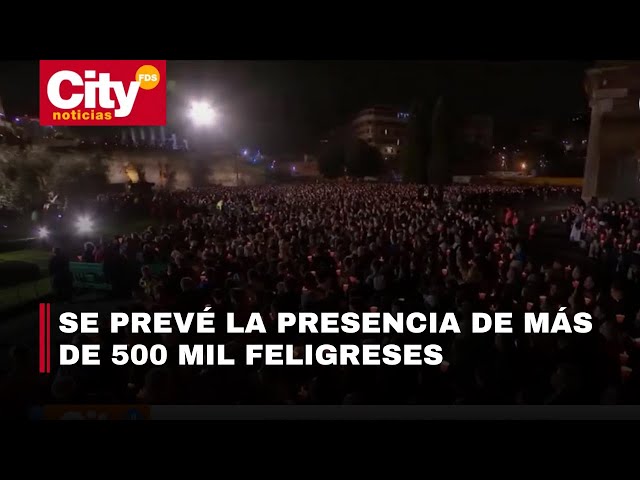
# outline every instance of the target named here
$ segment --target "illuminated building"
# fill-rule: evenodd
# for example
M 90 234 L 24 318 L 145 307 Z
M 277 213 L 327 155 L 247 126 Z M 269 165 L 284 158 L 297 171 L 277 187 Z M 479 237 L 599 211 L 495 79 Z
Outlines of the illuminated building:
M 397 158 L 406 140 L 406 133 L 409 116 L 409 114 L 403 111 L 392 107 L 380 106 L 375 106 L 360 111 L 352 122 L 352 128 L 356 137 L 379 149 L 385 159 L 389 160 Z

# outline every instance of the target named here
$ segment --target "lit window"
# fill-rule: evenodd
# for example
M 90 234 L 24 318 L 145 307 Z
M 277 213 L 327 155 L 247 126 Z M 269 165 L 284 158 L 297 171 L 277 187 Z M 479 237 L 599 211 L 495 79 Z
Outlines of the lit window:
M 388 135 L 388 129 L 384 129 L 384 135 Z
M 400 144 L 400 139 L 397 139 L 396 144 L 398 147 Z

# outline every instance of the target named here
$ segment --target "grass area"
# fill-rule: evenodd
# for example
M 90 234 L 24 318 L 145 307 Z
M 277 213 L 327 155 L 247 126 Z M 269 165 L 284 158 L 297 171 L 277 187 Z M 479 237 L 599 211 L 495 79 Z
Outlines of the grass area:
M 0 253 L 0 262 L 9 261 L 19 261 L 32 263 L 38 265 L 42 279 L 21 283 L 10 287 L 0 288 L 0 311 L 15 307 L 33 301 L 35 301 L 51 292 L 50 279 L 48 275 L 48 265 L 50 254 L 49 250 L 35 249 L 25 249 L 16 251 Z
M 50 250 L 36 249 L 26 249 L 24 250 L 20 250 L 8 252 L 0 253 L 0 262 L 7 261 L 19 261 L 37 264 L 40 269 L 42 274 L 46 274 L 48 268 L 48 264 L 51 254 Z
M 4 310 L 22 305 L 39 299 L 51 292 L 50 277 L 46 277 L 35 281 L 22 283 L 15 286 L 0 289 L 0 312 Z
M 42 278 L 34 281 L 24 282 L 10 287 L 0 288 L 0 312 L 29 302 L 36 301 L 40 298 L 51 293 L 50 279 L 48 275 L 48 264 L 51 253 L 49 249 L 24 249 L 0 253 L 0 262 L 9 261 L 19 261 L 32 263 L 38 265 Z M 125 221 L 119 225 L 111 223 L 100 228 L 100 234 L 107 237 L 122 233 L 128 234 L 141 232 L 149 226 L 158 226 L 158 222 L 150 218 Z M 82 243 L 79 239 L 66 244 L 71 258 L 80 253 L 82 248 Z

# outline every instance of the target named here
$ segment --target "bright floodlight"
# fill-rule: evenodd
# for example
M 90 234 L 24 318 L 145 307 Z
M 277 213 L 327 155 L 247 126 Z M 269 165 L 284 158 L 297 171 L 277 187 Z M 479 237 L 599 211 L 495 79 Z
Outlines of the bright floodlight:
M 93 220 L 86 216 L 83 216 L 78 218 L 76 222 L 76 226 L 78 233 L 83 234 L 90 233 L 93 229 Z
M 47 238 L 50 234 L 50 232 L 48 228 L 43 226 L 39 228 L 37 233 L 39 238 L 43 239 Z
M 209 126 L 214 124 L 217 116 L 215 111 L 207 102 L 200 101 L 192 103 L 189 112 L 189 116 L 194 125 L 200 127 Z

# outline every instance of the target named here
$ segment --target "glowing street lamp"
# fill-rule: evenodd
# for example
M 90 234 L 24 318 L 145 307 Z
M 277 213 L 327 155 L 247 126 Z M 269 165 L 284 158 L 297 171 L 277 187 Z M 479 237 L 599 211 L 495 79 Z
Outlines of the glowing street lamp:
M 49 237 L 50 233 L 49 229 L 47 227 L 43 226 L 39 228 L 37 234 L 40 239 L 45 239 Z
M 521 167 L 522 170 L 526 170 L 527 166 L 528 165 L 524 162 L 522 162 Z
M 197 127 L 205 127 L 214 125 L 217 119 L 217 113 L 206 101 L 194 101 L 191 105 L 188 114 L 191 121 Z
M 87 234 L 92 232 L 94 227 L 94 223 L 92 219 L 87 216 L 82 216 L 77 219 L 76 224 L 76 229 L 79 234 Z

